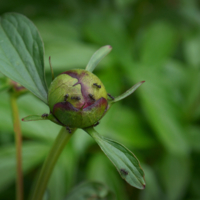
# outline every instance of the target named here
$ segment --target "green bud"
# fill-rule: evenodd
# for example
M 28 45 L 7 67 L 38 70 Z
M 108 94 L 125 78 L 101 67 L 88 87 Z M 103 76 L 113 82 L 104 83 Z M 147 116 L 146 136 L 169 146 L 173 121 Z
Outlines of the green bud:
M 107 93 L 102 83 L 97 76 L 90 72 L 82 69 L 75 70 L 71 70 L 64 72 L 55 78 L 51 84 L 49 89 L 48 96 L 48 102 L 51 112 L 62 125 L 73 128 L 83 128 L 91 126 L 97 123 L 102 117 L 105 113 L 107 109 L 108 105 L 107 98 Z

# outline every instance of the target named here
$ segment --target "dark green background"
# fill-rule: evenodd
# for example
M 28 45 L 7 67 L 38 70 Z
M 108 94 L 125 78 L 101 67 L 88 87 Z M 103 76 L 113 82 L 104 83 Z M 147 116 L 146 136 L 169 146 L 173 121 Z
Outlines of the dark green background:
M 81 130 L 77 132 L 63 152 L 55 168 L 49 184 L 49 192 L 50 200 L 62 200 L 73 186 L 87 180 L 93 180 L 105 183 L 116 195 L 118 200 L 200 200 L 200 73 L 200 2 L 196 0 L 88 0 L 82 1 L 68 0 L 0 0 L 0 14 L 7 12 L 18 12 L 27 16 L 36 24 L 43 38 L 45 49 L 45 62 L 47 79 L 50 84 L 51 78 L 48 60 L 50 55 L 55 74 L 74 68 L 84 68 L 92 55 L 99 47 L 109 44 L 114 49 L 99 65 L 94 72 L 103 82 L 108 92 L 115 96 L 119 95 L 136 83 L 142 80 L 146 81 L 135 93 L 112 107 L 96 129 L 102 134 L 120 142 L 132 150 L 139 159 L 146 175 L 146 189 L 142 191 L 131 187 L 122 180 L 114 167 L 91 138 Z M 50 122 L 37 121 L 37 122 L 21 123 L 23 132 L 23 157 L 25 192 L 27 196 L 48 151 L 60 127 Z M 0 200 L 13 200 L 15 196 L 15 156 L 14 137 L 12 125 L 9 97 L 7 93 L 0 93 Z M 31 114 L 42 114 L 48 111 L 48 107 L 29 93 L 18 100 L 21 118 Z

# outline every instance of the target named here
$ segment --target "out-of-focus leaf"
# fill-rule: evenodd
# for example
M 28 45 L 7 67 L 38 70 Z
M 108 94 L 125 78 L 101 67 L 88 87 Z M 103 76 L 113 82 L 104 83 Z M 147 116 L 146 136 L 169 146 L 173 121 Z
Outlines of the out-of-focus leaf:
M 144 165 L 143 168 L 145 172 L 145 177 L 146 185 L 145 190 L 141 191 L 140 196 L 140 200 L 157 200 L 164 199 L 164 197 L 162 193 L 161 187 L 158 180 L 156 176 L 156 174 L 150 166 Z
M 0 77 L 0 93 L 2 91 L 10 88 L 10 85 L 7 77 L 3 76 L 5 77 Z
M 199 133 L 200 127 L 198 126 L 196 126 L 192 125 L 194 126 L 189 126 L 187 129 L 188 134 L 187 137 L 192 149 L 195 151 L 200 153 L 200 131 Z
M 1 176 L 0 183 L 0 191 L 4 190 L 9 185 L 14 182 L 16 175 L 16 153 L 15 146 L 5 146 L 0 148 L 0 172 Z M 23 173 L 27 173 L 30 169 L 32 169 L 42 162 L 45 157 L 47 152 L 48 152 L 50 146 L 46 144 L 39 143 L 33 142 L 24 142 L 22 149 Z
M 199 2 L 195 0 L 191 1 L 182 1 L 186 3 L 187 2 L 188 4 L 187 5 L 183 6 L 180 10 L 180 13 L 183 17 L 185 21 L 189 21 L 189 23 L 195 25 L 196 27 L 200 27 L 200 14 L 198 9 L 198 5 L 194 2 Z M 188 3 L 189 4 L 191 4 L 190 3 L 195 5 L 190 8 L 189 9 Z
M 107 46 L 104 46 L 99 49 L 93 54 L 86 67 L 86 70 L 92 72 L 93 72 L 93 71 L 98 64 L 112 49 L 113 48 L 109 45 L 105 45 Z
M 65 199 L 66 200 L 86 200 L 90 199 L 99 200 L 105 200 L 109 199 L 110 200 L 114 200 L 116 199 L 114 195 L 107 187 L 100 183 L 94 182 L 86 182 L 81 184 L 75 188 L 73 190 Z
M 87 164 L 86 172 L 87 176 L 87 179 L 91 181 L 100 182 L 106 185 L 113 191 L 116 196 L 116 199 L 119 200 L 123 199 L 124 200 L 128 200 L 128 195 L 126 191 L 125 190 L 124 182 L 118 174 L 116 170 L 113 170 L 114 168 L 112 164 L 107 158 L 104 153 L 100 151 L 98 152 L 94 152 Z
M 179 121 L 179 116 L 177 116 L 176 106 L 174 105 L 173 98 L 171 91 L 167 82 L 164 78 L 162 73 L 160 73 L 154 69 L 139 65 L 135 68 L 129 69 L 130 76 L 135 78 L 136 80 L 140 79 L 144 79 L 146 82 L 145 86 L 140 88 L 138 92 L 140 98 L 140 102 L 143 107 L 144 112 L 148 119 L 157 136 L 162 143 L 168 151 L 174 154 L 185 155 L 189 152 L 189 147 L 188 143 L 186 139 L 186 135 L 185 130 L 182 125 L 182 121 Z
M 175 200 L 182 199 L 185 193 L 186 193 L 186 189 L 188 185 L 188 183 L 190 176 L 190 160 L 185 156 L 179 156 L 169 155 L 169 154 L 165 156 L 162 162 L 160 169 L 160 176 L 162 180 L 163 184 L 166 194 L 166 199 L 171 200 Z
M 84 33 L 88 40 L 101 45 L 108 44 L 110 44 L 113 48 L 112 56 L 113 55 L 115 56 L 115 60 L 121 60 L 126 61 L 127 57 L 129 58 L 130 54 L 130 38 L 126 29 L 126 25 L 125 25 L 123 20 L 118 14 L 110 13 L 107 15 L 102 16 L 102 14 L 94 12 L 84 25 Z
M 81 34 L 80 33 L 73 25 L 68 22 L 68 18 L 64 18 L 64 16 L 62 19 L 52 18 L 53 19 L 47 18 L 40 18 L 36 19 L 33 21 L 36 26 L 38 29 L 43 39 L 44 43 L 55 42 L 53 43 L 57 42 L 60 43 L 64 41 L 65 42 L 70 40 L 72 41 L 76 41 L 80 39 L 81 38 Z
M 156 66 L 166 60 L 170 54 L 172 54 L 175 48 L 176 42 L 176 32 L 174 28 L 170 25 L 162 21 L 160 22 L 156 22 L 152 24 L 151 25 L 148 29 L 144 31 L 143 46 L 142 44 L 141 55 L 141 60 L 143 64 L 149 65 Z
M 125 179 L 130 185 L 139 189 L 144 189 L 145 187 L 144 173 L 142 169 L 138 160 L 132 152 L 122 145 L 112 140 L 105 138 L 101 136 L 92 128 L 86 128 L 88 129 L 83 129 L 88 133 L 89 133 L 98 144 L 102 150 L 115 166 L 123 179 Z
M 187 38 L 184 44 L 184 49 L 185 57 L 188 63 L 189 64 L 193 67 L 197 68 L 198 69 L 199 69 L 200 63 L 200 58 L 199 54 L 200 50 L 200 37 L 199 36 L 195 37 L 192 37 L 188 39 Z
M 47 43 L 46 42 L 45 51 L 45 57 L 46 69 L 50 71 L 48 59 L 49 61 L 49 56 L 51 56 L 52 68 L 53 66 L 54 72 L 59 71 L 66 71 L 73 68 L 85 68 L 86 65 L 91 56 L 95 51 L 96 47 L 86 45 L 83 43 L 79 41 L 72 41 L 68 40 L 70 41 L 55 42 L 51 41 Z
M 200 83 L 200 71 L 197 69 L 186 70 L 187 74 L 187 78 L 185 78 L 185 82 L 186 86 L 184 91 L 185 93 L 185 97 L 184 108 L 185 119 L 189 121 L 192 120 L 198 120 L 200 112 L 200 99 L 199 101 L 200 95 L 199 85 Z
M 8 13 L 1 16 L 0 21 L 0 71 L 5 75 L 16 82 L 19 83 L 26 88 L 43 101 L 47 104 L 47 88 L 45 80 L 44 67 L 44 54 L 43 43 L 37 29 L 31 21 L 23 15 L 15 13 Z
M 49 200 L 49 192 L 50 191 L 46 190 L 42 200 Z
M 127 8 L 125 7 L 132 5 L 130 4 L 134 4 L 139 0 L 115 0 L 115 2 L 119 9 L 120 9 Z
M 64 71 L 74 68 L 85 68 L 87 63 L 91 56 L 96 50 L 96 45 L 86 45 L 81 39 L 81 35 L 79 30 L 68 23 L 68 20 L 63 18 L 63 20 L 53 19 L 55 20 L 44 19 L 36 20 L 35 23 L 39 30 L 43 39 L 45 47 L 45 61 L 46 70 L 49 70 L 49 63 L 48 59 L 51 55 L 52 65 L 54 71 Z
M 121 100 L 132 94 L 138 87 L 142 85 L 145 81 L 142 81 L 138 83 L 133 86 L 128 90 L 119 96 L 115 98 L 115 99 L 110 102 L 111 103 L 116 103 L 116 102 Z

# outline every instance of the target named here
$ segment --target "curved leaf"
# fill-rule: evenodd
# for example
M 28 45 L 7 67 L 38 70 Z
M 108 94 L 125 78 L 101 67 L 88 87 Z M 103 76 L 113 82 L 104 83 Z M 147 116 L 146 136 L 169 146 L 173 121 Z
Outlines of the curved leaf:
M 37 29 L 31 21 L 23 15 L 15 13 L 6 13 L 0 17 L 0 71 L 5 75 L 14 81 L 19 83 L 26 88 L 43 101 L 47 104 L 47 88 L 45 79 L 44 68 L 44 49 L 42 40 Z
M 85 131 L 89 133 L 98 144 L 102 150 L 115 166 L 123 179 L 125 179 L 130 185 L 139 189 L 144 189 L 145 187 L 144 173 L 142 169 L 138 160 L 132 152 L 122 145 L 110 139 L 101 136 L 92 128 L 86 128 Z
M 38 115 L 32 115 L 22 118 L 22 121 L 26 122 L 31 121 L 45 120 L 49 120 L 48 119 L 46 116 Z
M 131 88 L 121 95 L 113 99 L 110 103 L 116 103 L 116 102 L 121 100 L 132 94 L 138 87 L 142 85 L 145 81 L 142 81 L 138 83 L 131 87 Z
M 112 47 L 109 45 L 105 45 L 107 46 L 104 46 L 99 49 L 93 54 L 86 67 L 86 70 L 92 72 L 100 61 L 112 50 Z
M 102 184 L 97 182 L 85 182 L 87 183 L 83 183 L 78 186 L 73 190 L 68 195 L 65 200 L 87 200 L 91 199 L 105 200 L 109 199 L 110 200 L 114 200 L 116 199 L 114 194 L 108 188 Z

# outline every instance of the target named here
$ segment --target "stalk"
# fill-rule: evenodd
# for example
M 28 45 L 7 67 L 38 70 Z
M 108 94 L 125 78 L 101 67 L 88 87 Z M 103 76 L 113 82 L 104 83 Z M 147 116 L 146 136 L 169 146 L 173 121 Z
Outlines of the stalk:
M 19 200 L 23 200 L 23 178 L 22 161 L 22 137 L 20 124 L 19 115 L 17 104 L 17 98 L 15 94 L 13 93 L 10 94 L 12 113 L 13 123 L 15 136 L 16 154 L 17 170 L 16 187 L 16 199 Z
M 48 183 L 50 177 L 54 167 L 63 149 L 69 140 L 76 129 L 73 129 L 71 134 L 66 129 L 66 127 L 62 127 L 51 149 L 43 165 L 37 181 L 32 194 L 30 200 L 42 200 Z

